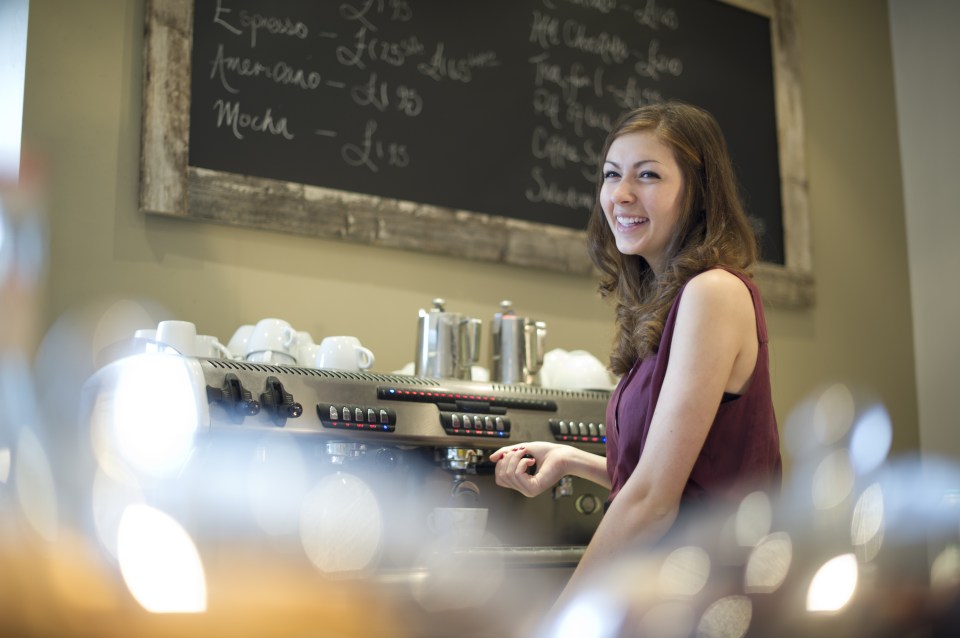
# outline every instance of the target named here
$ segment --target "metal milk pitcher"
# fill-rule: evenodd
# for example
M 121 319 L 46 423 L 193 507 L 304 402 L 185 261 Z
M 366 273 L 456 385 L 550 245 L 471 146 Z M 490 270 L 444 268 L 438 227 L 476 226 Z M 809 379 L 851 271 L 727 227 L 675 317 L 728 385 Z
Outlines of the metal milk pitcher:
M 516 316 L 510 301 L 504 300 L 501 304 L 501 312 L 494 315 L 491 326 L 492 349 L 491 364 L 491 380 L 509 384 L 515 383 L 538 384 L 537 375 L 543 365 L 544 355 L 544 343 L 547 331 L 545 323 L 527 318 Z
M 430 311 L 420 310 L 419 314 L 415 363 L 415 375 L 439 379 L 448 378 L 471 380 L 471 368 L 479 360 L 481 320 L 454 313 L 444 312 L 444 299 L 433 299 L 433 307 Z

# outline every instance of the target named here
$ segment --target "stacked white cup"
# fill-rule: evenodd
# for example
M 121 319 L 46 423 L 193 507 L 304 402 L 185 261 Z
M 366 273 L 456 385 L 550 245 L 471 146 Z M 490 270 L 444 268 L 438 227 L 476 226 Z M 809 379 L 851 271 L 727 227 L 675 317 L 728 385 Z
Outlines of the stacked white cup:
M 197 335 L 196 326 L 192 322 L 177 320 L 166 320 L 158 323 L 156 330 L 146 329 L 136 331 L 135 338 L 150 341 L 155 341 L 148 350 L 155 348 L 161 351 L 171 351 L 186 356 L 213 358 L 231 358 L 230 351 L 213 335 Z
M 297 333 L 291 325 L 284 320 L 276 318 L 266 318 L 257 323 L 251 333 L 247 342 L 245 357 L 247 361 L 280 365 L 297 365 Z

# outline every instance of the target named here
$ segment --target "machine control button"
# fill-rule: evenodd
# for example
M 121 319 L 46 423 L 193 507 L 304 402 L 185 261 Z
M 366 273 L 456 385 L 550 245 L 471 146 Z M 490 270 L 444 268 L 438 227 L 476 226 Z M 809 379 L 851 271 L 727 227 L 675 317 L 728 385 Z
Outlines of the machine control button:
M 579 496 L 575 502 L 575 507 L 578 512 L 585 515 L 591 515 L 601 509 L 600 499 L 594 495 L 587 493 Z
M 593 443 L 604 444 L 606 440 L 606 433 L 604 424 L 600 422 L 581 422 L 563 419 L 549 419 L 548 424 L 550 431 L 556 440 L 560 441 L 582 443 Z
M 448 435 L 473 437 L 493 437 L 504 438 L 509 436 L 510 430 L 510 421 L 506 416 L 440 411 L 440 423 Z
M 319 402 L 316 406 L 317 414 L 323 427 L 328 428 L 340 428 L 364 431 L 395 432 L 396 428 L 396 413 L 392 410 L 353 405 L 337 405 Z
M 264 391 L 260 395 L 260 404 L 278 427 L 283 427 L 289 418 L 299 418 L 304 411 L 301 403 L 295 401 L 293 395 L 286 390 L 280 380 L 274 376 L 269 376 L 266 380 Z
M 206 386 L 207 402 L 221 404 L 235 424 L 241 424 L 246 416 L 256 416 L 261 410 L 260 402 L 253 398 L 252 392 L 244 387 L 238 377 L 232 373 L 228 373 L 224 379 L 224 385 L 220 387 Z

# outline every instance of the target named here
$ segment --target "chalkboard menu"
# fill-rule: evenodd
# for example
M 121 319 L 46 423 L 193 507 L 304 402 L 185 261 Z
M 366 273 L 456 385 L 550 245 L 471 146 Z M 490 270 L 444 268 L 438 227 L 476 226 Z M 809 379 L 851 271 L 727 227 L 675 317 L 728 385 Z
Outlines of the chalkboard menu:
M 145 0 L 144 81 L 140 206 L 144 212 L 446 255 L 577 274 L 590 274 L 584 229 L 595 195 L 595 177 L 604 136 L 617 116 L 636 106 L 678 98 L 708 108 L 724 128 L 750 214 L 761 234 L 763 260 L 755 270 L 766 300 L 779 306 L 804 307 L 813 301 L 803 129 L 792 0 L 489 0 L 477 3 L 430 0 Z
M 782 265 L 784 250 L 769 18 L 716 0 L 489 0 L 482 2 L 452 2 L 448 0 L 349 0 L 314 2 L 299 0 L 194 0 L 190 130 L 190 165 L 307 184 L 583 230 L 594 199 L 598 157 L 606 132 L 620 113 L 646 103 L 677 97 L 707 107 L 722 122 L 751 213 L 762 229 L 763 258 Z

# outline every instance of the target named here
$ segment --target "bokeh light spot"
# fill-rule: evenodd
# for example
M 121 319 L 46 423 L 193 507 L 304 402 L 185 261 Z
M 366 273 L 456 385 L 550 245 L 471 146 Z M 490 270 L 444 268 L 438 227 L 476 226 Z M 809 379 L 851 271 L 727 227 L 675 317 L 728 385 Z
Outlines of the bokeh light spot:
M 371 566 L 379 554 L 383 533 L 381 511 L 375 496 L 369 486 L 360 477 L 344 472 L 337 472 L 324 478 L 306 496 L 301 510 L 300 525 L 300 538 L 307 555 L 313 564 L 324 572 L 346 572 L 363 570 Z
M 853 554 L 844 554 L 831 559 L 821 566 L 814 576 L 808 589 L 806 609 L 811 612 L 836 612 L 846 606 L 852 598 L 857 588 L 859 573 L 857 561 Z
M 851 461 L 857 473 L 862 475 L 875 469 L 881 465 L 889 453 L 892 443 L 892 424 L 888 413 L 882 405 L 875 405 L 864 411 L 855 424 L 850 443 L 850 455 Z
M 855 478 L 847 452 L 843 449 L 839 449 L 832 452 L 821 460 L 813 476 L 812 489 L 812 497 L 815 508 L 822 510 L 829 510 L 841 504 L 851 495 Z
M 762 539 L 753 549 L 748 560 L 745 572 L 745 591 L 749 593 L 771 593 L 775 591 L 782 585 L 789 571 L 793 557 L 793 546 L 789 535 L 784 532 L 776 532 Z
M 739 504 L 735 520 L 735 533 L 737 544 L 743 547 L 750 547 L 755 545 L 758 541 L 769 533 L 772 521 L 772 508 L 769 498 L 766 493 L 758 491 L 747 495 Z
M 697 629 L 697 638 L 742 638 L 746 633 L 750 625 L 752 617 L 752 603 L 748 597 L 736 595 L 724 597 L 710 605 L 703 614 Z
M 143 608 L 154 613 L 193 613 L 206 611 L 207 599 L 205 575 L 198 551 L 191 538 L 178 522 L 166 514 L 147 505 L 130 505 L 123 513 L 118 530 L 117 548 L 121 573 L 130 592 Z
M 938 589 L 954 589 L 960 585 L 960 548 L 954 545 L 949 545 L 942 550 L 934 560 L 931 566 L 931 586 Z
M 816 403 L 813 418 L 813 426 L 815 434 L 822 445 L 828 446 L 840 440 L 851 428 L 855 413 L 855 403 L 853 395 L 846 385 L 838 383 L 829 387 L 821 394 Z
M 851 520 L 851 543 L 862 551 L 862 560 L 869 561 L 876 557 L 882 544 L 884 533 L 884 509 L 883 492 L 881 486 L 875 483 L 867 487 L 857 500 Z
M 667 596 L 693 596 L 700 592 L 708 580 L 711 569 L 710 557 L 703 548 L 692 546 L 677 548 L 667 556 L 660 570 L 659 583 L 663 594 Z
M 151 476 L 168 476 L 178 471 L 186 463 L 193 445 L 193 438 L 199 422 L 198 399 L 186 360 L 176 356 L 158 355 L 140 355 L 125 359 L 119 363 L 122 367 L 113 395 L 112 426 L 118 449 L 125 460 L 135 469 Z

